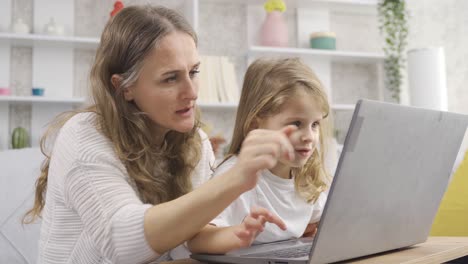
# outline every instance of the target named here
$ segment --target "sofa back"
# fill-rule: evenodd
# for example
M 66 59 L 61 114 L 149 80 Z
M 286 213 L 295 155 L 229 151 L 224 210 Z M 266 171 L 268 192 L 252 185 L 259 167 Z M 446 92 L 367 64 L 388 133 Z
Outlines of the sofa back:
M 37 251 L 37 247 L 40 230 L 40 221 L 32 224 L 23 225 L 21 222 L 24 213 L 32 207 L 34 200 L 35 183 L 40 173 L 40 166 L 44 158 L 39 148 L 28 148 L 24 149 L 1 151 L 0 154 L 0 263 L 22 263 L 29 264 L 36 263 Z

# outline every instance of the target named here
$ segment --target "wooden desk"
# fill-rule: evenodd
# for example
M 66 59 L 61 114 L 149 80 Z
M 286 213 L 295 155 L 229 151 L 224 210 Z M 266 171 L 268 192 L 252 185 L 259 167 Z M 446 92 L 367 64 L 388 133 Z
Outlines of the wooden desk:
M 425 243 L 419 244 L 408 248 L 375 255 L 357 259 L 353 261 L 346 261 L 346 263 L 371 264 L 384 264 L 389 263 L 393 264 L 398 263 L 402 264 L 441 263 L 456 259 L 468 255 L 468 237 L 430 237 Z M 178 260 L 180 261 L 164 262 L 167 264 L 200 264 L 200 262 L 193 260 Z

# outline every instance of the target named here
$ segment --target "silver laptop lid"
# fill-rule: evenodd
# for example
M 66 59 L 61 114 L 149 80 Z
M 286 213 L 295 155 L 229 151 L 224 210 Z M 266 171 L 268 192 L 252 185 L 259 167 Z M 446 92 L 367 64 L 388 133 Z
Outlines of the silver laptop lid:
M 468 124 L 468 117 L 464 115 L 403 106 L 366 100 L 360 100 L 357 104 L 329 196 L 310 255 L 311 263 L 328 263 L 367 255 L 416 244 L 426 240 L 442 197 L 446 189 L 451 170 Z

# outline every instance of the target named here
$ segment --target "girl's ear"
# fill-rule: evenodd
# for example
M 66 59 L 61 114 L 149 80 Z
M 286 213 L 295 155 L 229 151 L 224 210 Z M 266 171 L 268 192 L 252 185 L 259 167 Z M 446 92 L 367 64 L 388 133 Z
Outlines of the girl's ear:
M 111 82 L 114 87 L 116 90 L 120 89 L 122 78 L 121 76 L 117 74 L 113 74 L 111 78 Z M 126 88 L 124 88 L 122 92 L 123 92 L 125 100 L 130 101 L 131 101 L 134 99 L 132 89 Z

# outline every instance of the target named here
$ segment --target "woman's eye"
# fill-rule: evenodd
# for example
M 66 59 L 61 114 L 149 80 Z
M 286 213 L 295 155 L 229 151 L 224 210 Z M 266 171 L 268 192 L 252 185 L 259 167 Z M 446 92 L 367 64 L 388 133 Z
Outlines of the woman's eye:
M 197 75 L 199 75 L 197 74 L 201 72 L 197 69 L 195 70 L 190 71 L 190 77 L 193 78 Z
M 295 121 L 290 124 L 297 126 L 298 127 L 300 127 L 301 123 L 300 121 Z
M 177 76 L 175 75 L 169 77 L 165 79 L 164 78 L 164 82 L 169 83 L 175 82 L 177 80 Z

